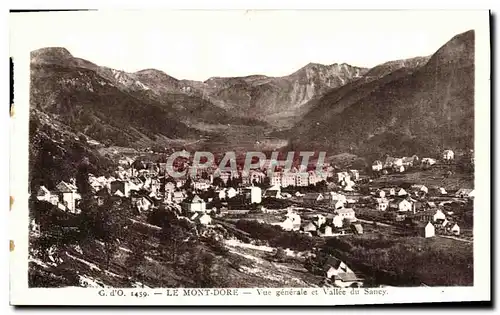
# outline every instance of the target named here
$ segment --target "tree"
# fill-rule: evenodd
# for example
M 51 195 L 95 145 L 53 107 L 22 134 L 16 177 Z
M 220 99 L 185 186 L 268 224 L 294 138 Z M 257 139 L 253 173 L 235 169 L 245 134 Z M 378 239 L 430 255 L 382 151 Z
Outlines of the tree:
M 190 277 L 194 283 L 194 287 L 209 288 L 226 287 L 227 283 L 226 279 L 221 276 L 216 274 L 215 270 L 216 264 L 216 257 L 210 253 L 205 250 L 194 247 L 188 253 L 187 271 L 190 273 Z
M 350 221 L 348 218 L 344 218 L 342 221 L 342 227 L 349 227 L 351 222 Z
M 192 180 L 190 176 L 187 176 L 186 180 L 183 186 L 181 187 L 186 190 L 192 189 L 191 188 L 192 184 Z
M 285 251 L 281 248 L 278 248 L 274 254 L 272 258 L 273 260 L 278 262 L 282 262 L 286 259 L 286 255 Z
M 219 177 L 215 177 L 213 180 L 213 186 L 222 187 L 226 186 L 225 185 L 223 180 Z
M 82 197 L 82 199 L 86 199 L 92 197 L 90 196 L 91 192 L 91 187 L 89 181 L 89 175 L 90 163 L 88 158 L 84 157 L 80 162 L 77 169 L 76 180 L 76 184 L 78 191 Z
M 128 269 L 129 275 L 132 277 L 137 277 L 138 275 L 139 268 L 141 265 L 145 260 L 146 248 L 146 244 L 144 239 L 145 238 L 139 237 L 136 244 L 134 245 L 132 253 L 129 254 L 126 261 L 126 265 Z

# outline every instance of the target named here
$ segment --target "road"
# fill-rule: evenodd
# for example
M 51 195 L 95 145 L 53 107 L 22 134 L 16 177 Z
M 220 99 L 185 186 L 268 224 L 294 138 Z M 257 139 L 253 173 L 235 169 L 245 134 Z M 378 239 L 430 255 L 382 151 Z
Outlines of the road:
M 357 218 L 357 221 L 364 223 L 371 224 L 374 222 L 376 222 L 378 226 L 392 227 L 396 227 L 396 226 L 380 222 L 376 221 L 365 220 Z
M 435 235 L 439 237 L 451 239 L 464 242 L 469 243 L 473 243 L 473 241 L 466 239 L 456 237 L 452 236 L 444 235 Z

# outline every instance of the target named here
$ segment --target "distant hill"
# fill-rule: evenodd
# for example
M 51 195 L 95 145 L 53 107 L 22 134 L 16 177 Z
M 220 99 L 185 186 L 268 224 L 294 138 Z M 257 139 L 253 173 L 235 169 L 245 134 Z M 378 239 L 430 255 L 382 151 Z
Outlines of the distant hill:
M 260 74 L 229 78 L 213 77 L 203 82 L 177 79 L 159 70 L 147 69 L 132 73 L 100 66 L 73 56 L 64 48 L 45 48 L 32 52 L 31 69 L 31 104 L 32 108 L 67 126 L 75 133 L 81 133 L 104 144 L 130 147 L 184 143 L 194 149 L 272 150 L 277 148 L 299 150 L 325 150 L 332 154 L 347 153 L 363 156 L 377 157 L 386 154 L 431 154 L 446 148 L 460 150 L 472 147 L 474 136 L 474 31 L 469 31 L 453 38 L 432 55 L 402 60 L 390 61 L 369 69 L 342 64 L 323 65 L 311 63 L 289 75 L 281 77 L 270 77 Z
M 291 134 L 290 148 L 325 149 L 333 153 L 349 152 L 364 156 L 380 156 L 387 153 L 404 155 L 416 153 L 425 154 L 435 153 L 445 148 L 464 150 L 473 147 L 474 135 L 474 32 L 470 31 L 454 37 L 429 58 L 421 59 L 412 59 L 409 63 L 403 62 L 384 64 L 368 71 L 364 78 L 347 84 L 328 93 L 319 99 L 304 119 L 286 133 Z M 400 67 L 402 63 L 410 65 L 391 72 L 393 66 Z

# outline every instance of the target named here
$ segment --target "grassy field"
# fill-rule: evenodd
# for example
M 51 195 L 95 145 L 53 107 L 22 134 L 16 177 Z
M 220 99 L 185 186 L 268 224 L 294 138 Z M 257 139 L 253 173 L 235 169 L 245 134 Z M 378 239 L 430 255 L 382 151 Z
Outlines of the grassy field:
M 411 169 L 406 172 L 386 175 L 381 176 L 373 181 L 373 185 L 376 187 L 383 187 L 400 186 L 406 184 L 422 184 L 430 188 L 435 186 L 439 187 L 443 187 L 447 190 L 453 191 L 462 188 L 474 188 L 474 174 L 471 172 L 462 171 L 455 165 L 435 165 L 426 170 L 417 168 Z M 448 176 L 445 174 L 449 171 L 453 172 Z

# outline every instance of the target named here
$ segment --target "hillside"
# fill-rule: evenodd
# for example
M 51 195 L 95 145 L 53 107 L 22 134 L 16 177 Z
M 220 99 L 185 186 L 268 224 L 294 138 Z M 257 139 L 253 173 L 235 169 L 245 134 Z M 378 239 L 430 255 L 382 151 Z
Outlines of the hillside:
M 30 135 L 29 152 L 29 188 L 34 193 L 42 184 L 49 189 L 53 189 L 61 180 L 68 181 L 75 176 L 79 164 L 84 159 L 88 159 L 93 168 L 89 171 L 95 174 L 112 175 L 115 165 L 112 160 L 98 153 L 98 147 L 85 136 L 73 133 L 69 127 L 59 122 L 54 120 L 48 115 L 35 110 L 30 113 L 30 122 L 29 131 Z
M 33 108 L 50 115 L 55 119 L 71 127 L 75 133 L 81 132 L 103 143 L 127 146 L 147 146 L 159 141 L 166 143 L 176 139 L 191 141 L 211 136 L 211 128 L 230 125 L 249 125 L 257 126 L 266 124 L 253 119 L 236 117 L 195 93 L 189 93 L 178 80 L 156 70 L 147 70 L 132 74 L 96 65 L 83 59 L 75 58 L 64 48 L 45 48 L 33 52 L 31 63 L 31 96 L 30 103 Z M 222 137 L 217 133 L 216 138 Z
M 379 79 L 373 80 L 365 78 L 336 89 L 319 99 L 316 106 L 289 133 L 293 134 L 290 146 L 304 148 L 325 149 L 333 153 L 351 152 L 358 155 L 376 157 L 387 153 L 404 155 L 416 153 L 421 154 L 434 154 L 445 148 L 450 148 L 460 151 L 473 147 L 474 127 L 474 32 L 470 31 L 454 37 L 429 58 L 428 62 L 414 62 L 412 67 L 404 67 L 385 75 L 386 69 L 373 69 L 368 72 L 384 75 Z

